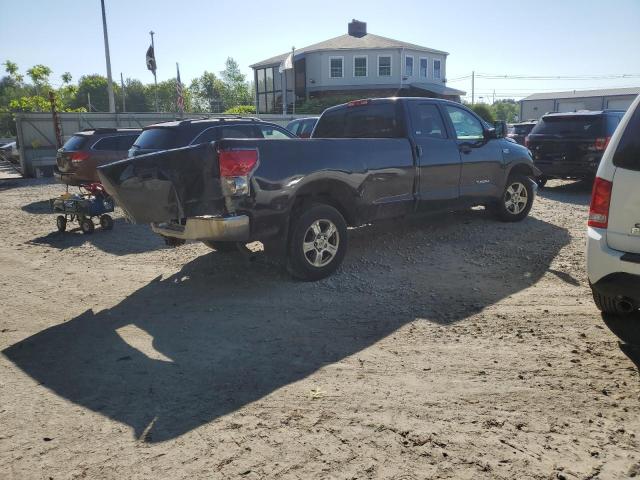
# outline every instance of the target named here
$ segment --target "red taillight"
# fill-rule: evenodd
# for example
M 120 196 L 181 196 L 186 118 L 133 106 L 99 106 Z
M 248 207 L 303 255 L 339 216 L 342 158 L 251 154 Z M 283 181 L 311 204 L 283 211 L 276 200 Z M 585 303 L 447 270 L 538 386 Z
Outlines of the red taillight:
M 529 136 L 527 135 L 524 140 L 524 145 L 527 147 L 529 147 L 530 139 L 529 141 Z
M 613 183 L 596 176 L 593 188 L 588 225 L 591 227 L 607 229 L 608 225 L 608 218 L 612 192 Z
M 360 106 L 369 104 L 370 103 L 370 99 L 362 99 L 360 100 L 356 100 L 348 102 L 347 106 L 350 107 Z
M 595 150 L 598 151 L 605 151 L 611 139 L 611 137 L 602 137 L 596 139 L 594 145 Z
M 256 165 L 258 160 L 258 151 L 255 149 L 240 149 L 238 150 L 224 150 L 220 151 L 218 156 L 220 172 L 221 177 L 247 176 Z
M 85 152 L 74 152 L 71 157 L 71 161 L 74 162 L 80 162 L 85 160 L 89 158 L 89 153 Z

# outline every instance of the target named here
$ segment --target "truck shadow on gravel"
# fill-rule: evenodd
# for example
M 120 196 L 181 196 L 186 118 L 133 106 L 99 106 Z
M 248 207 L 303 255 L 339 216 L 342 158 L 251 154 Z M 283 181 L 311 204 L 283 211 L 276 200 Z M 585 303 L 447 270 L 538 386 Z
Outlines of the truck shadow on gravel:
M 350 250 L 342 270 L 332 277 L 316 283 L 295 282 L 266 262 L 242 263 L 238 258 L 211 253 L 198 257 L 169 278 L 157 278 L 108 310 L 90 311 L 42 331 L 3 350 L 5 356 L 44 387 L 77 404 L 131 427 L 136 437 L 147 442 L 164 442 L 237 410 L 285 386 L 308 377 L 322 367 L 359 352 L 418 318 L 444 325 L 462 321 L 478 311 L 534 284 L 546 271 L 551 261 L 570 240 L 567 230 L 533 218 L 511 225 L 492 222 L 481 210 L 429 219 L 415 218 L 356 229 L 350 232 Z M 309 393 L 305 386 L 300 386 L 301 399 Z
M 590 202 L 593 181 L 589 180 L 571 181 L 552 181 L 542 189 L 538 189 L 538 195 L 542 197 L 564 203 L 576 205 L 583 205 L 588 206 Z

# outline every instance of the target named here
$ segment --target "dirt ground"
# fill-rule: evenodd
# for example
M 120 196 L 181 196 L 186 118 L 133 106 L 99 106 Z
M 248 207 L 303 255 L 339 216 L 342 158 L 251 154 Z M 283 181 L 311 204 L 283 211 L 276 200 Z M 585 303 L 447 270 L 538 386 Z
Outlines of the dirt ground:
M 316 283 L 295 282 L 262 257 L 251 263 L 240 254 L 219 254 L 198 243 L 170 249 L 144 225 L 129 225 L 119 214 L 113 231 L 84 236 L 78 230 L 58 235 L 46 199 L 62 192 L 60 186 L 42 179 L 0 182 L 0 479 L 216 479 L 220 478 L 337 479 L 515 478 L 616 479 L 640 476 L 640 386 L 638 370 L 603 324 L 590 296 L 584 269 L 584 235 L 589 189 L 581 184 L 554 182 L 540 194 L 531 216 L 521 224 L 500 224 L 480 210 L 434 217 L 416 217 L 350 230 L 348 258 L 335 276 Z

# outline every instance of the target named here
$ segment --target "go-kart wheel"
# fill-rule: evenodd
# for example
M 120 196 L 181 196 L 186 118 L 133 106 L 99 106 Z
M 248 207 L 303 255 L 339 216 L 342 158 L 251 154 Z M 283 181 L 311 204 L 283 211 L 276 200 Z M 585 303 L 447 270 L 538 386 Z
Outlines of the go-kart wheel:
M 83 218 L 80 223 L 80 227 L 83 233 L 86 234 L 92 234 L 94 231 L 95 227 L 91 219 L 87 218 Z
M 113 220 L 111 216 L 107 214 L 104 214 L 100 216 L 100 224 L 102 229 L 105 230 L 109 230 L 113 229 L 114 224 Z
M 62 215 L 58 215 L 56 219 L 57 230 L 62 233 L 66 230 L 67 220 L 65 216 Z

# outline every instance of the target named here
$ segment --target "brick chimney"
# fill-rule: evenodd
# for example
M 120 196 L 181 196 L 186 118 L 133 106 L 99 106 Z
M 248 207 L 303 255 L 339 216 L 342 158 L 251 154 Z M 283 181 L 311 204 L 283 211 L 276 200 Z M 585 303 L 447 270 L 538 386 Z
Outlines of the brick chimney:
M 364 37 L 367 33 L 367 26 L 366 22 L 362 22 L 354 19 L 348 25 L 348 35 L 356 37 Z

